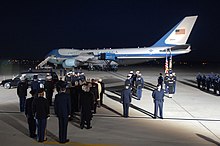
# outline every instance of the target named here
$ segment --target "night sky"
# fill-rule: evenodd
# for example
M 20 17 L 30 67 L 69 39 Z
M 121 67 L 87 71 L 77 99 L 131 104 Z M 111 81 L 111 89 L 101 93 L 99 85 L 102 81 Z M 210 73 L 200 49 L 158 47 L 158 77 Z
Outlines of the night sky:
M 29 0 L 25 1 L 21 0 L 12 1 L 8 0 L 0 3 L 0 59 L 43 59 L 46 54 L 51 50 L 64 47 L 85 49 L 92 48 L 114 48 L 151 46 L 168 31 L 181 20 L 186 16 L 193 15 L 198 15 L 198 19 L 187 42 L 192 45 L 192 52 L 186 55 L 180 56 L 179 59 L 187 60 L 212 61 L 219 61 L 220 51 L 219 43 L 220 39 L 220 15 L 218 1 L 214 0 L 205 1 L 191 0 L 178 1 L 176 0 L 92 0 L 55 0 L 51 1 L 47 0 L 43 1 L 39 0 Z

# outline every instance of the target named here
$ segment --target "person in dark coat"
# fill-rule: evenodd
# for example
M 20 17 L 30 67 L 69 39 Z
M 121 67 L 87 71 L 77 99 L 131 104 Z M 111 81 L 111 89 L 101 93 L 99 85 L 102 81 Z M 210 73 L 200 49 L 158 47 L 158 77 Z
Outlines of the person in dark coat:
M 71 100 L 71 113 L 72 117 L 75 113 L 75 112 L 79 112 L 79 106 L 78 108 L 79 102 L 79 90 L 80 86 L 78 82 L 79 81 L 76 81 L 72 83 L 72 86 L 70 94 Z
M 90 80 L 92 81 L 92 86 L 90 87 L 90 91 L 93 93 L 94 97 L 94 103 L 93 107 L 94 113 L 95 115 L 96 111 L 98 102 L 99 95 L 98 94 L 98 85 L 95 80 L 95 79 Z
M 61 85 L 60 91 L 59 93 L 55 95 L 54 106 L 55 114 L 57 115 L 59 123 L 59 141 L 60 143 L 64 143 L 69 142 L 69 139 L 67 139 L 67 134 L 68 120 L 69 116 L 70 118 L 71 112 L 71 106 L 70 95 L 66 93 L 66 84 L 62 84 L 64 85 Z
M 35 91 L 33 90 L 31 90 L 30 93 L 32 95 L 31 97 L 26 99 L 25 112 L 25 114 L 27 118 L 29 129 L 29 134 L 31 138 L 35 138 L 37 136 L 36 133 L 36 121 L 35 121 L 33 112 L 32 108 L 32 104 L 34 99 Z
M 41 142 L 46 141 L 45 131 L 46 129 L 47 122 L 47 118 L 49 118 L 50 114 L 48 101 L 44 96 L 44 91 L 41 87 L 38 91 L 38 97 L 34 98 L 33 103 L 33 113 L 35 117 L 36 121 L 37 129 L 37 138 L 38 142 Z
M 158 79 L 158 84 L 161 85 L 162 89 L 163 87 L 163 83 L 164 79 L 162 73 L 160 73 Z
M 37 91 L 35 92 L 37 93 L 33 96 L 37 97 L 38 91 L 40 88 L 40 82 L 38 80 L 38 75 L 34 75 L 33 77 L 33 81 L 31 83 L 31 90 Z
M 131 90 L 129 86 L 128 85 L 124 87 L 126 88 L 122 90 L 121 97 L 121 101 L 123 105 L 123 115 L 126 119 L 129 115 L 129 108 L 131 101 Z
M 160 118 L 163 119 L 163 109 L 164 95 L 164 90 L 160 87 L 162 86 L 158 84 L 157 87 L 158 88 L 153 91 L 152 96 L 154 100 L 154 118 L 157 118 L 158 109 L 159 107 L 160 114 Z
M 25 77 L 21 76 L 23 77 L 20 77 L 20 81 L 21 80 L 18 84 L 17 89 L 17 94 L 19 98 L 20 106 L 20 112 L 24 112 L 25 108 L 25 102 L 27 94 L 28 85 L 26 81 L 25 82 Z
M 46 97 L 48 100 L 50 106 L 52 106 L 52 100 L 54 89 L 54 84 L 52 80 L 52 76 L 48 75 L 50 76 L 46 76 L 46 80 L 44 86 L 45 91 L 46 93 Z
M 90 110 L 92 110 L 94 99 L 93 101 L 94 97 L 94 96 L 92 92 L 90 92 L 90 88 L 87 84 L 83 84 L 85 85 L 82 85 L 82 91 L 80 92 L 79 105 L 81 114 L 80 118 L 81 117 L 80 125 L 81 129 L 83 129 L 86 122 L 87 127 L 85 128 L 89 129 L 93 127 L 91 127 L 92 111 Z
M 62 77 L 59 77 L 61 78 L 57 81 L 56 86 L 56 90 L 59 94 L 60 90 L 60 86 L 66 82 L 62 80 Z

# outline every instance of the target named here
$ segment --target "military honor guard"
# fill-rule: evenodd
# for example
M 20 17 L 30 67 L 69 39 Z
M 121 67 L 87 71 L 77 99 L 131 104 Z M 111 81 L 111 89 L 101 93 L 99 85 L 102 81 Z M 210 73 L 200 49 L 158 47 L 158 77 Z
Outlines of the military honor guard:
M 36 121 L 35 121 L 33 112 L 32 108 L 32 104 L 34 99 L 35 91 L 33 90 L 30 91 L 31 97 L 26 99 L 25 110 L 25 114 L 27 119 L 29 130 L 29 134 L 31 138 L 35 138 L 37 136 L 36 133 Z
M 47 117 L 48 119 L 50 115 L 49 115 L 50 113 L 48 101 L 44 96 L 44 89 L 40 88 L 38 91 L 38 96 L 34 98 L 33 103 L 33 113 L 35 117 L 36 121 L 37 129 L 37 141 L 39 142 L 43 142 L 47 140 L 46 137 L 45 132 L 46 134 Z
M 129 108 L 131 101 L 131 90 L 129 86 L 128 85 L 124 87 L 126 88 L 122 90 L 121 95 L 121 102 L 123 105 L 123 115 L 126 119 L 129 115 Z

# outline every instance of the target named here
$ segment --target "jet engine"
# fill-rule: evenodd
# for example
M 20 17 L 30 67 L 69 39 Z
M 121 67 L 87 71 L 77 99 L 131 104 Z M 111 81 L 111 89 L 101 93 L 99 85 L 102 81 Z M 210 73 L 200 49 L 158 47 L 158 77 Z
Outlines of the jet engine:
M 62 64 L 63 67 L 66 68 L 78 67 L 80 63 L 80 62 L 74 59 L 66 59 Z

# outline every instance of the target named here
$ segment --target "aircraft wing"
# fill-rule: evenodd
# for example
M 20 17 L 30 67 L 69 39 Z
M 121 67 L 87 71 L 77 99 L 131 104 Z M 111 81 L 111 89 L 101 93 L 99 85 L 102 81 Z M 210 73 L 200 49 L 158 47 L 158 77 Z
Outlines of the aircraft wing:
M 79 54 L 76 58 L 75 56 L 75 60 L 80 62 L 83 63 L 88 62 L 86 61 L 90 60 L 94 58 L 94 54 L 92 53 L 83 53 Z
M 84 64 L 89 62 L 90 60 L 94 60 L 95 57 L 93 53 L 85 52 L 86 53 L 81 53 L 77 56 L 76 57 L 67 59 L 65 61 L 64 60 L 62 64 L 64 68 L 68 68 L 80 66 L 80 65 L 84 65 Z

